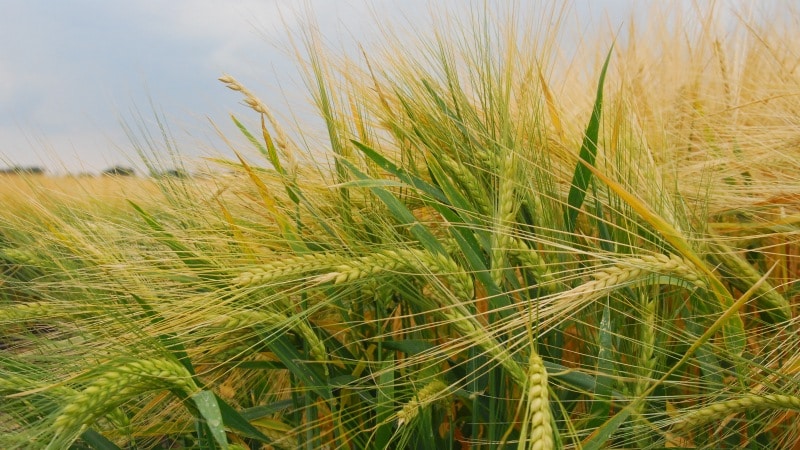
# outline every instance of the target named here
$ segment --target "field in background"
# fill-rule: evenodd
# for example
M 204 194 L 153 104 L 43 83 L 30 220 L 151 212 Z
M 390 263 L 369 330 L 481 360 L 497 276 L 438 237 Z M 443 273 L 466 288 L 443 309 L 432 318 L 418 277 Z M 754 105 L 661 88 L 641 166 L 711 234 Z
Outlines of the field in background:
M 253 147 L 237 149 L 235 159 L 214 161 L 226 175 L 148 179 L 129 177 L 71 178 L 0 176 L 0 448 L 317 449 L 800 448 L 800 335 L 798 331 L 800 260 L 800 87 L 797 16 L 787 10 L 770 22 L 741 15 L 735 24 L 719 22 L 719 11 L 697 7 L 693 16 L 666 9 L 652 13 L 648 24 L 630 23 L 625 37 L 590 39 L 566 60 L 556 43 L 564 9 L 553 3 L 539 11 L 487 9 L 460 23 L 453 11 L 433 30 L 419 30 L 418 42 L 388 36 L 385 44 L 350 61 L 325 48 L 311 27 L 299 40 L 298 55 L 328 137 L 321 143 L 302 129 L 290 134 L 257 95 L 228 74 L 219 79 L 248 107 L 257 127 L 233 119 Z

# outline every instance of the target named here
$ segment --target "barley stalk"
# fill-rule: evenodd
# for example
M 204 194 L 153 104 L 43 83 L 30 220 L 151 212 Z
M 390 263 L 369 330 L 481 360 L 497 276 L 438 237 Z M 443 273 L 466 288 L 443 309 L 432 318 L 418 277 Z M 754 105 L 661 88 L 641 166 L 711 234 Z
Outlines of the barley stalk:
M 413 399 L 404 405 L 401 410 L 397 412 L 398 426 L 402 426 L 416 418 L 420 410 L 427 407 L 432 403 L 440 398 L 443 394 L 447 394 L 448 387 L 442 380 L 436 379 L 427 384 L 414 395 Z
M 46 302 L 31 302 L 29 303 L 22 303 L 0 308 L 0 323 L 5 322 L 11 322 L 9 323 L 40 319 L 46 317 L 59 316 L 66 315 L 63 304 L 59 308 L 55 308 L 53 304 Z
M 297 163 L 290 148 L 290 142 L 287 137 L 286 133 L 274 116 L 271 111 L 262 101 L 231 75 L 226 74 L 218 79 L 225 84 L 228 88 L 242 93 L 245 99 L 245 104 L 255 111 L 267 118 L 276 133 L 275 142 L 286 162 L 287 168 L 289 174 L 295 174 L 297 170 Z
M 212 323 L 216 327 L 230 330 L 234 330 L 246 327 L 263 327 L 268 329 L 272 329 L 278 327 L 289 327 L 297 332 L 305 341 L 309 347 L 309 354 L 315 360 L 322 363 L 326 375 L 328 374 L 327 361 L 327 351 L 324 344 L 306 321 L 301 318 L 290 318 L 285 314 L 269 311 L 263 311 L 243 310 L 216 317 Z
M 487 200 L 485 190 L 479 181 L 471 171 L 467 169 L 466 165 L 458 162 L 445 155 L 437 155 L 437 159 L 442 166 L 459 185 L 466 190 L 469 200 L 475 202 L 476 213 L 487 214 L 492 210 Z
M 656 312 L 657 302 L 646 294 L 642 300 L 642 320 L 638 323 L 639 337 L 638 342 L 639 348 L 637 369 L 638 375 L 635 380 L 634 390 L 636 398 L 644 398 L 654 372 L 658 359 L 655 353 Z M 634 420 L 637 426 L 642 432 L 638 434 L 639 446 L 645 449 L 649 444 L 646 431 L 649 424 L 642 414 L 646 411 L 649 402 L 645 399 L 636 404 L 636 412 Z
M 737 414 L 748 410 L 752 411 L 768 409 L 784 409 L 800 411 L 800 397 L 796 396 L 773 394 L 766 395 L 749 395 L 741 398 L 733 399 L 709 405 L 690 412 L 682 416 L 672 429 L 675 432 L 682 432 L 695 427 L 714 421 L 720 420 L 730 415 Z
M 522 437 L 519 442 L 518 448 L 521 450 L 527 448 L 533 450 L 549 450 L 554 448 L 553 431 L 551 421 L 551 412 L 549 402 L 547 371 L 540 356 L 533 350 L 530 357 L 527 378 L 526 413 L 526 419 L 523 423 L 520 433 Z
M 17 265 L 41 265 L 43 262 L 37 253 L 29 250 L 18 248 L 7 248 L 0 251 L 0 255 L 3 255 Z

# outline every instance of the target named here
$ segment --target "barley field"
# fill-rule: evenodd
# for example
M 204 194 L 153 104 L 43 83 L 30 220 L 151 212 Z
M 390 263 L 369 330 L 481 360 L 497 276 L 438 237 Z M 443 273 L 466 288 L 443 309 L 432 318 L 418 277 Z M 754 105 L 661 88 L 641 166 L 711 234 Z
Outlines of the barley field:
M 252 145 L 211 161 L 220 170 L 208 177 L 60 179 L 4 175 L 0 184 L 0 449 L 610 449 L 709 448 L 800 449 L 800 75 L 800 13 L 788 12 L 769 21 L 739 14 L 732 23 L 720 19 L 721 4 L 683 16 L 663 6 L 644 22 L 631 20 L 618 35 L 584 36 L 574 53 L 558 46 L 568 20 L 562 4 L 554 2 L 534 16 L 517 7 L 485 9 L 419 33 L 416 43 L 392 38 L 351 58 L 328 48 L 311 27 L 296 43 L 298 60 L 324 128 L 324 140 L 289 127 L 232 73 L 219 80 L 246 109 L 232 119 Z

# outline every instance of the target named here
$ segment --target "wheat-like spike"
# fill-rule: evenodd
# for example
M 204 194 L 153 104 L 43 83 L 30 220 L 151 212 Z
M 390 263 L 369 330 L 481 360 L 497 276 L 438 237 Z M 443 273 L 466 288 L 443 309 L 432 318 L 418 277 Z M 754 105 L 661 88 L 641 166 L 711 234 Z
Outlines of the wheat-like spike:
M 471 299 L 474 294 L 474 285 L 470 276 L 453 260 L 449 256 L 441 254 L 433 254 L 425 250 L 411 249 L 402 249 L 404 250 L 385 251 L 371 255 L 357 258 L 353 260 L 335 267 L 335 272 L 321 277 L 319 281 L 333 279 L 334 285 L 365 278 L 371 275 L 383 272 L 395 272 L 405 270 L 413 270 L 419 273 L 429 273 L 441 276 L 447 280 L 455 295 L 461 299 Z
M 14 374 L 4 373 L 2 378 L 0 378 L 0 394 L 7 393 L 19 393 L 34 390 L 38 390 L 42 387 L 40 383 L 29 379 L 19 375 Z M 76 392 L 72 389 L 66 386 L 54 385 L 56 386 L 47 387 L 47 391 L 59 397 L 69 397 Z
M 634 392 L 636 397 L 644 400 L 636 403 L 635 408 L 634 422 L 641 432 L 637 434 L 637 439 L 641 440 L 638 445 L 643 448 L 648 446 L 649 438 L 646 432 L 650 425 L 644 415 L 648 407 L 648 402 L 645 393 L 650 386 L 652 376 L 659 359 L 655 351 L 656 310 L 657 302 L 648 295 L 643 295 L 641 304 L 642 312 L 642 317 L 637 327 L 639 335 L 638 346 L 638 362 L 635 366 L 638 374 L 634 383 Z
M 185 367 L 174 361 L 162 359 L 145 360 L 126 362 L 117 367 L 112 368 L 94 377 L 89 385 L 70 399 L 53 422 L 53 428 L 56 434 L 48 448 L 59 448 L 79 434 L 83 428 L 131 398 L 145 392 L 157 389 L 168 389 L 190 395 L 199 389 Z
M 766 395 L 750 395 L 740 398 L 728 400 L 712 404 L 690 412 L 678 419 L 679 421 L 673 426 L 672 431 L 677 432 L 682 432 L 694 427 L 700 426 L 713 421 L 720 420 L 730 415 L 739 413 L 748 410 L 779 409 L 784 409 L 800 411 L 800 397 L 796 396 L 773 394 Z
M 515 153 L 507 149 L 505 156 L 499 158 L 497 194 L 494 217 L 494 230 L 492 235 L 491 274 L 493 280 L 497 286 L 503 286 L 504 272 L 507 266 L 507 250 L 512 246 L 513 238 L 512 233 L 516 215 L 515 188 L 516 177 L 514 176 L 515 170 Z
M 636 264 L 640 258 L 646 264 L 646 268 L 652 272 L 657 273 L 676 276 L 695 285 L 699 288 L 704 289 L 708 289 L 708 285 L 694 265 L 685 259 L 675 254 L 655 254 L 651 255 L 644 255 L 626 260 L 620 261 L 619 265 Z
M 337 264 L 340 264 L 343 258 L 339 255 L 330 253 L 310 253 L 301 255 L 277 259 L 276 261 L 246 270 L 233 279 L 233 283 L 239 286 L 246 286 L 267 285 L 273 282 L 283 279 L 297 277 L 311 272 L 328 271 Z
M 541 358 L 536 352 L 532 350 L 529 362 L 527 382 L 527 414 L 520 433 L 528 439 L 520 439 L 518 448 L 522 450 L 526 448 L 533 450 L 549 450 L 554 448 L 553 431 L 551 421 L 551 412 L 549 403 L 548 380 L 547 371 Z
M 567 292 L 573 296 L 593 295 L 636 279 L 642 277 L 648 276 L 653 273 L 673 275 L 690 282 L 700 288 L 707 289 L 707 285 L 690 264 L 678 256 L 658 254 L 659 255 L 649 255 L 627 258 L 620 261 L 615 265 L 598 270 L 592 274 L 593 280 L 583 284 Z
M 759 284 L 756 292 L 758 301 L 763 308 L 773 314 L 777 314 L 781 320 L 789 320 L 792 316 L 792 306 L 790 302 L 776 290 L 768 280 L 759 281 L 762 275 L 750 264 L 743 258 L 735 254 L 734 250 L 721 242 L 713 242 L 709 245 L 713 250 L 719 253 L 718 255 L 712 254 L 711 256 L 715 261 L 723 266 L 737 278 L 744 281 L 749 285 Z
M 521 239 L 511 239 L 510 244 L 509 254 L 513 257 L 522 265 L 533 272 L 539 285 L 551 291 L 555 288 L 553 283 L 555 279 L 546 262 L 536 250 L 528 247 Z
M 245 104 L 255 111 L 265 116 L 276 133 L 275 140 L 276 145 L 281 151 L 287 165 L 288 172 L 292 174 L 296 173 L 297 163 L 289 147 L 291 142 L 287 139 L 287 134 L 276 119 L 269 108 L 256 96 L 237 80 L 232 76 L 228 74 L 223 74 L 218 80 L 222 82 L 229 88 L 235 91 L 241 92 L 245 98 Z
M 397 412 L 398 426 L 401 426 L 412 421 L 418 414 L 420 409 L 427 407 L 433 402 L 439 399 L 443 394 L 447 394 L 448 387 L 442 380 L 436 379 L 427 384 L 415 394 L 414 398 L 404 405 L 401 410 Z
M 19 248 L 7 248 L 0 251 L 0 255 L 3 255 L 15 264 L 22 265 L 39 265 L 43 262 L 36 252 L 31 251 Z
M 480 214 L 489 214 L 491 210 L 491 206 L 488 202 L 485 190 L 472 171 L 468 170 L 466 164 L 460 163 L 445 155 L 437 155 L 437 160 L 453 179 L 457 183 L 466 190 L 469 200 L 475 202 L 476 212 Z
M 7 393 L 17 393 L 36 392 L 44 390 L 54 398 L 57 402 L 69 401 L 75 398 L 78 392 L 67 386 L 58 384 L 47 386 L 19 375 L 13 374 L 5 374 L 0 380 L 0 398 Z M 125 412 L 120 408 L 116 408 L 107 413 L 106 417 L 118 430 L 129 430 L 131 423 L 129 418 Z
M 46 302 L 32 302 L 16 304 L 0 308 L 0 323 L 5 322 L 11 322 L 9 323 L 40 319 L 44 317 L 51 317 L 54 315 L 64 315 L 65 313 L 63 306 L 59 308 L 55 308 L 53 304 Z

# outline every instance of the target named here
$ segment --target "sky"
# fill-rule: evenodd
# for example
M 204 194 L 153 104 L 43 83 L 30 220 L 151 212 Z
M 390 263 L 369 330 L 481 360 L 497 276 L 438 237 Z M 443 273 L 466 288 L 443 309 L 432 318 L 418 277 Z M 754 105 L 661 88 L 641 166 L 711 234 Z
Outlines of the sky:
M 311 12 L 325 40 L 350 51 L 356 47 L 354 43 L 378 39 L 383 20 L 421 23 L 430 18 L 432 3 L 436 10 L 481 3 L 462 0 L 229 0 L 124 0 L 0 0 L 0 166 L 39 166 L 51 173 L 96 173 L 113 165 L 140 166 L 135 147 L 146 147 L 141 138 L 151 132 L 155 149 L 164 150 L 156 117 L 169 128 L 170 138 L 181 154 L 194 158 L 227 152 L 212 122 L 227 136 L 236 134 L 228 115 L 250 115 L 237 94 L 225 88 L 216 78 L 227 72 L 235 76 L 278 112 L 288 104 L 309 104 L 293 58 L 287 55 L 288 37 L 306 25 L 306 12 Z M 583 24 L 623 24 L 637 0 L 574 0 L 571 13 Z

